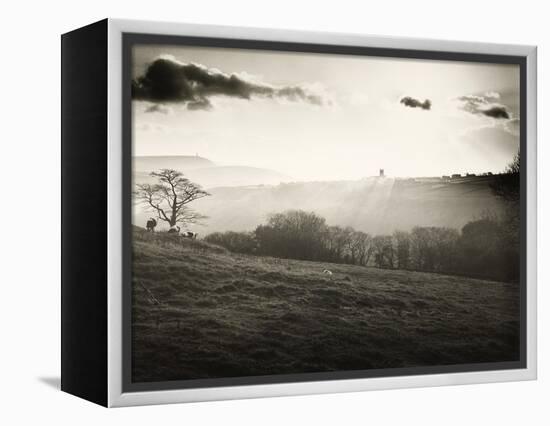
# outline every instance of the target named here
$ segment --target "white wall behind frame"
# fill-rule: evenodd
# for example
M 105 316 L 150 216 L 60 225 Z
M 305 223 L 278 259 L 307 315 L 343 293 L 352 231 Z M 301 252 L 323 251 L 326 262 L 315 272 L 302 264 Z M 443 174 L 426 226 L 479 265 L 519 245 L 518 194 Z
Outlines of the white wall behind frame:
M 5 2 L 0 6 L 3 18 L 1 67 L 3 79 L 1 175 L 5 197 L 0 209 L 0 219 L 4 224 L 2 238 L 2 278 L 4 301 L 0 314 L 4 342 L 0 365 L 3 379 L 1 421 L 6 424 L 53 422 L 57 424 L 158 424 L 178 422 L 219 425 L 234 424 L 382 424 L 433 425 L 496 424 L 500 425 L 547 424 L 549 418 L 546 401 L 550 388 L 547 358 L 550 336 L 543 327 L 550 322 L 547 306 L 550 302 L 545 284 L 550 278 L 543 256 L 549 251 L 549 227 L 541 219 L 549 215 L 547 195 L 550 170 L 539 167 L 539 325 L 539 380 L 535 382 L 450 387 L 241 401 L 112 410 L 108 411 L 56 391 L 49 385 L 59 374 L 59 62 L 59 34 L 107 16 L 122 18 L 361 33 L 539 45 L 539 161 L 541 165 L 550 157 L 547 145 L 548 85 L 545 76 L 550 68 L 546 50 L 550 48 L 550 42 L 544 1 L 505 2 L 501 0 L 448 2 L 435 1 L 339 2 L 303 2 L 282 0 L 271 2 L 214 0 L 204 3 L 180 0 L 150 2 L 141 0 L 112 2 L 99 0 L 94 2 Z M 34 194 L 43 211 L 39 218 L 23 208 L 6 208 L 6 201 L 21 196 L 21 186 L 35 186 L 38 180 L 42 189 Z M 21 176 L 22 166 L 37 173 Z M 32 228 L 32 238 L 27 237 L 24 224 Z

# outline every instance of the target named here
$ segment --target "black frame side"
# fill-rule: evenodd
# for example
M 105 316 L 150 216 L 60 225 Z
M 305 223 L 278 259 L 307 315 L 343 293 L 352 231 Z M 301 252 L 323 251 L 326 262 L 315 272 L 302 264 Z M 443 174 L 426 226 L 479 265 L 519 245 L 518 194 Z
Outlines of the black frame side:
M 61 212 L 62 243 L 61 278 L 61 390 L 107 407 L 107 223 L 107 64 L 108 20 L 103 20 L 61 36 L 62 55 L 61 64 L 61 118 L 61 189 L 62 193 Z
M 527 312 L 526 227 L 527 219 L 526 188 L 526 151 L 527 61 L 525 56 L 438 51 L 429 51 L 393 48 L 377 48 L 362 46 L 345 46 L 273 41 L 131 33 L 123 33 L 122 61 L 123 173 L 123 307 L 123 352 L 122 360 L 123 392 L 153 391 L 231 386 L 334 380 L 433 374 L 443 374 L 505 370 L 527 368 Z M 520 133 L 521 169 L 521 211 L 520 338 L 520 350 L 519 359 L 515 361 L 399 368 L 307 373 L 281 375 L 178 380 L 155 382 L 133 382 L 131 375 L 131 334 L 132 269 L 131 250 L 132 246 L 131 229 L 131 204 L 132 182 L 131 169 L 132 147 L 131 83 L 132 77 L 132 48 L 138 44 L 147 45 L 172 45 L 231 48 L 310 53 L 323 53 L 348 55 L 486 63 L 508 64 L 520 66 Z

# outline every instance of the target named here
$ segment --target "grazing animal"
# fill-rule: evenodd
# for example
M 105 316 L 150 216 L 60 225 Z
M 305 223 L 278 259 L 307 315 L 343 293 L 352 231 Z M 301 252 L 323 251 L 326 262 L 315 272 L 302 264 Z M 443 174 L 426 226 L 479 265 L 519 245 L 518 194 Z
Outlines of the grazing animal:
M 332 271 L 331 271 L 327 269 L 325 269 L 324 271 L 323 269 L 323 274 L 326 275 L 330 277 L 332 277 L 333 274 Z
M 155 227 L 157 226 L 157 222 L 154 218 L 151 218 L 147 221 L 146 226 L 147 232 L 155 232 Z
M 181 234 L 183 238 L 196 239 L 198 235 L 198 233 L 190 231 L 186 231 Z
M 173 227 L 172 225 L 168 231 L 168 233 L 177 234 L 181 233 L 180 232 L 180 227 L 175 225 Z

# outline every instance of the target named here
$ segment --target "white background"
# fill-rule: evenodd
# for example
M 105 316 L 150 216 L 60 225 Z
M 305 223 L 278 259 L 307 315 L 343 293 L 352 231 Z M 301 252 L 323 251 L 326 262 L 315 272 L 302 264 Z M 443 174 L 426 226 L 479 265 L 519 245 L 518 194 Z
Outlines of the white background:
M 550 277 L 547 265 L 549 226 L 541 218 L 548 217 L 549 149 L 547 144 L 549 112 L 547 103 L 550 37 L 545 1 L 463 0 L 454 2 L 413 0 L 375 2 L 334 0 L 329 2 L 289 0 L 263 1 L 259 0 L 155 1 L 52 1 L 4 1 L 0 6 L 1 25 L 0 76 L 0 251 L 0 423 L 7 425 L 18 424 L 106 425 L 113 424 L 158 424 L 249 425 L 313 424 L 480 425 L 549 424 L 550 410 L 549 334 L 545 325 L 550 322 L 547 282 Z M 534 44 L 539 45 L 539 281 L 539 381 L 531 382 L 420 389 L 133 408 L 105 409 L 58 391 L 60 342 L 60 34 L 105 17 L 124 18 L 374 34 L 507 43 Z

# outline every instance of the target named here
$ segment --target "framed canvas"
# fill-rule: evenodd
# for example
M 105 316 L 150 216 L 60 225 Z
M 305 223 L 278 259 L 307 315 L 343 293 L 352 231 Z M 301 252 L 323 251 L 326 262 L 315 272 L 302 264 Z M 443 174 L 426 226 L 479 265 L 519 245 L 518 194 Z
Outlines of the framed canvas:
M 118 406 L 536 379 L 536 47 L 117 20 L 108 19 L 62 35 L 62 390 L 106 406 Z

